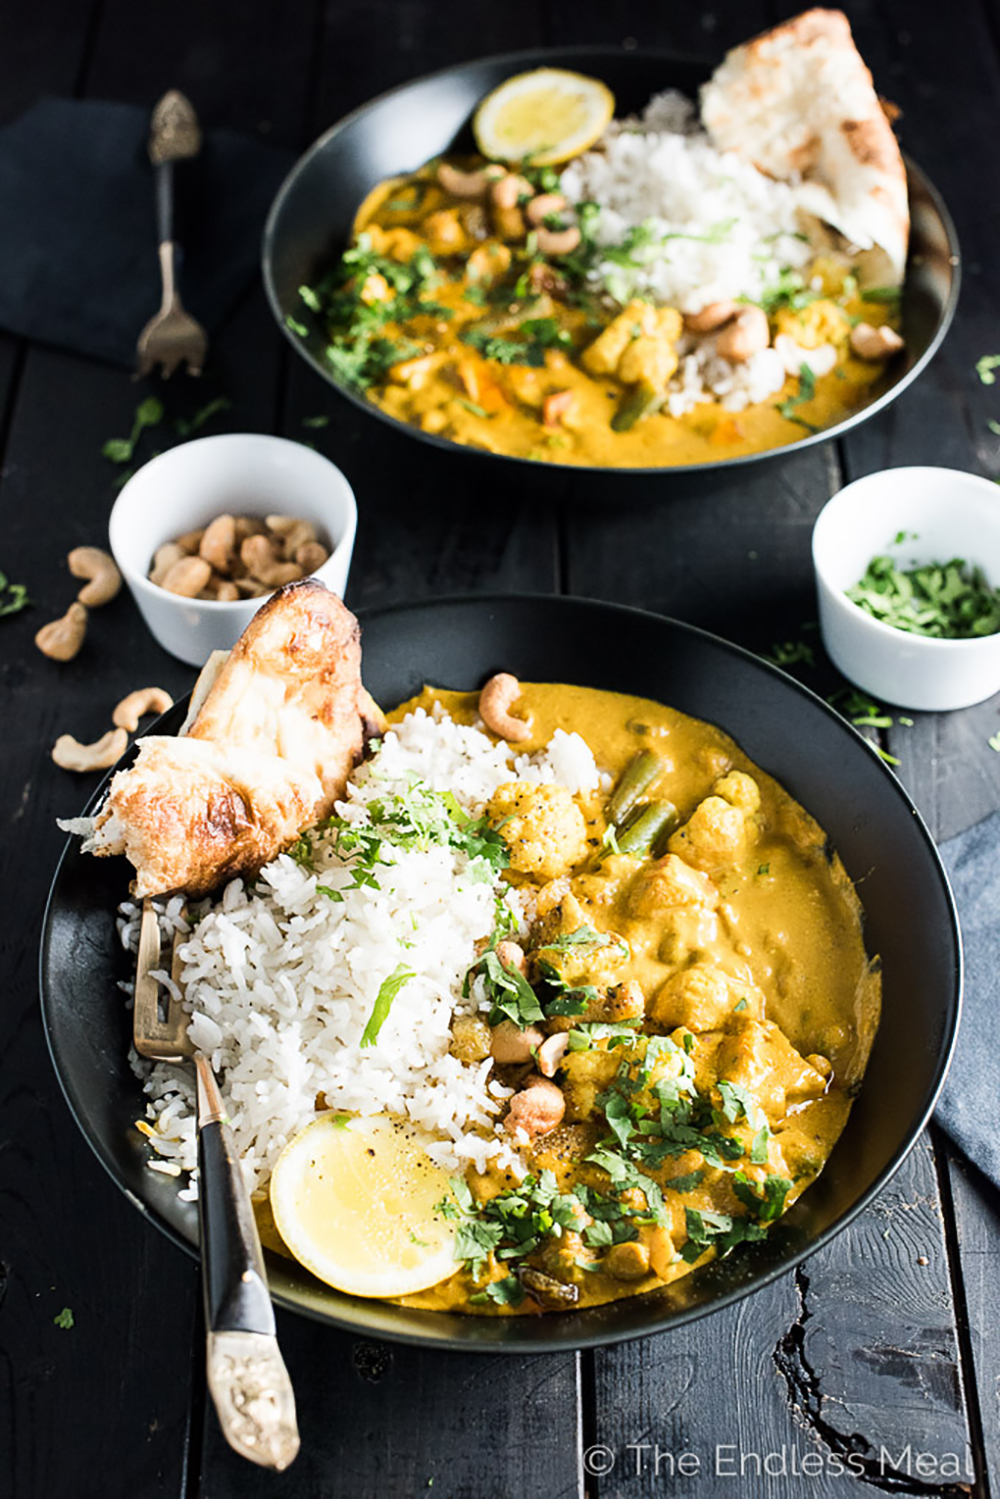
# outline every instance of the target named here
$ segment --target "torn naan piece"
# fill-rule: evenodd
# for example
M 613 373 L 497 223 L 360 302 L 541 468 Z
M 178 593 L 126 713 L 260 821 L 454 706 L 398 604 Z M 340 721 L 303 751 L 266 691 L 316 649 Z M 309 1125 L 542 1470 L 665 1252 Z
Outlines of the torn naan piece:
M 874 87 L 872 77 L 855 46 L 847 17 L 838 11 L 814 8 L 730 51 L 701 92 L 701 119 L 719 150 L 732 151 L 775 179 L 798 182 L 802 209 L 836 228 L 853 245 L 864 251 L 880 250 L 868 276 L 896 286 L 903 282 L 909 235 L 909 214 L 905 168 L 896 139 Z
M 385 723 L 360 681 L 360 628 L 339 598 L 313 579 L 282 588 L 259 610 L 227 658 L 213 657 L 196 690 L 203 699 L 184 737 L 148 736 L 138 741 L 136 763 L 113 777 L 106 800 L 84 842 L 83 850 L 101 856 L 125 854 L 136 869 L 133 892 L 138 897 L 178 890 L 196 898 L 236 875 L 252 876 L 309 825 L 331 813 L 368 738 Z

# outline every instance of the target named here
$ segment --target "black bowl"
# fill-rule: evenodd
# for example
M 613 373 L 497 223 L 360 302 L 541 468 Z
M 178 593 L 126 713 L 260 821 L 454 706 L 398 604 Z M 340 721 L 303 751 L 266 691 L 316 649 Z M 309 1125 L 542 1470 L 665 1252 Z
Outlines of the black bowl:
M 520 478 L 557 469 L 576 475 L 574 494 L 580 498 L 605 499 L 607 477 L 616 477 L 616 497 L 665 498 L 730 481 L 748 465 L 777 460 L 844 433 L 891 403 L 926 367 L 948 330 L 959 294 L 959 252 L 954 226 L 937 192 L 915 164 L 906 161 L 913 231 L 901 314 L 907 348 L 889 368 L 881 391 L 866 407 L 837 424 L 781 448 L 706 464 L 620 469 L 536 462 L 465 447 L 393 419 L 332 373 L 319 334 L 304 339 L 287 328 L 287 317 L 301 315 L 298 286 L 311 282 L 345 248 L 358 207 L 373 185 L 391 175 L 412 170 L 439 153 L 474 150 L 469 122 L 479 101 L 508 76 L 540 66 L 568 67 L 601 77 L 615 93 L 618 114 L 639 111 L 653 93 L 672 86 L 693 97 L 711 72 L 711 64 L 663 52 L 579 47 L 514 53 L 462 64 L 394 89 L 354 112 L 319 138 L 294 167 L 275 198 L 264 232 L 262 258 L 264 279 L 272 312 L 298 352 L 324 379 L 366 413 L 419 440 L 478 461 L 488 459 L 521 466 Z M 618 479 L 631 481 L 625 491 Z
M 572 1314 L 498 1320 L 421 1312 L 337 1293 L 278 1255 L 267 1257 L 271 1287 L 278 1304 L 367 1335 L 462 1349 L 541 1350 L 606 1343 L 663 1330 L 728 1304 L 790 1268 L 841 1229 L 882 1189 L 922 1131 L 942 1083 L 957 1031 L 961 984 L 961 945 L 949 886 L 932 840 L 902 787 L 864 739 L 818 697 L 758 658 L 692 627 L 630 608 L 568 599 L 516 597 L 445 601 L 378 612 L 364 620 L 365 681 L 379 702 L 393 705 L 416 693 L 427 678 L 438 686 L 471 690 L 500 668 L 532 680 L 567 681 L 649 696 L 725 728 L 753 760 L 776 777 L 824 826 L 864 898 L 867 949 L 883 958 L 885 1008 L 865 1082 L 840 1141 L 821 1177 L 777 1225 L 769 1238 L 654 1294 Z M 133 1122 L 145 1112 L 141 1089 L 127 1062 L 130 1020 L 114 984 L 129 971 L 115 931 L 115 905 L 126 896 L 129 872 L 123 860 L 94 860 L 71 843 L 64 853 L 53 884 L 41 942 L 41 991 L 44 1022 L 56 1070 L 73 1114 L 99 1158 L 133 1203 L 175 1242 L 197 1254 L 197 1217 L 194 1205 L 177 1202 L 175 1182 L 145 1168 L 146 1148 Z M 156 726 L 157 732 L 179 728 L 185 705 L 177 704 Z

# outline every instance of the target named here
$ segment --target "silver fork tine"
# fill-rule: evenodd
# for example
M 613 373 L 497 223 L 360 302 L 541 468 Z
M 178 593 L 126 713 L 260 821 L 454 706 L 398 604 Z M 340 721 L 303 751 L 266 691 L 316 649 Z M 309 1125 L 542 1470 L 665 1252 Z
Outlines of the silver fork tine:
M 180 1062 L 192 1056 L 194 1049 L 187 1035 L 189 1017 L 178 1000 L 171 994 L 167 997 L 165 1018 L 161 1015 L 160 982 L 150 975 L 161 966 L 161 946 L 158 920 L 151 900 L 148 896 L 143 902 L 136 973 L 133 1016 L 133 1036 L 136 1050 L 148 1059 L 169 1062 Z M 172 959 L 172 976 L 177 983 L 181 967 L 175 941 Z

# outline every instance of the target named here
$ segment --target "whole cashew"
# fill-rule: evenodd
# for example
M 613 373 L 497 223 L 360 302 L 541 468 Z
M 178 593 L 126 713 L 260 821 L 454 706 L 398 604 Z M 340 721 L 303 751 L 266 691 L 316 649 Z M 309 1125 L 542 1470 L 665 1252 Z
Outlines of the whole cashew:
M 176 539 L 176 543 L 184 553 L 190 555 L 197 554 L 204 532 L 204 528 L 199 528 L 183 534 Z
M 538 1049 L 537 1054 L 538 1067 L 543 1076 L 547 1078 L 553 1077 L 567 1051 L 569 1043 L 569 1036 L 567 1032 L 551 1034 Z
M 519 743 L 531 737 L 531 722 L 514 717 L 508 711 L 520 696 L 520 685 L 517 678 L 507 673 L 499 673 L 491 678 L 481 690 L 479 701 L 479 712 L 487 729 L 508 742 Z
M 317 541 L 317 533 L 314 525 L 310 522 L 296 517 L 286 516 L 269 516 L 266 521 L 272 536 L 271 541 L 278 540 L 281 554 L 285 560 L 293 559 L 298 548 L 309 542 Z
M 710 333 L 721 327 L 737 315 L 738 307 L 733 300 L 723 300 L 705 305 L 697 312 L 684 314 L 684 324 L 689 331 L 695 333 Z
M 323 545 L 317 541 L 307 541 L 299 546 L 294 553 L 294 560 L 302 569 L 304 574 L 308 575 L 317 571 L 328 559 L 329 553 Z
M 581 234 L 578 225 L 572 225 L 562 230 L 556 231 L 541 227 L 536 230 L 537 249 L 543 254 L 559 256 L 571 253 L 580 244 Z
M 149 687 L 133 691 L 118 703 L 113 712 L 112 719 L 114 725 L 131 733 L 136 732 L 141 717 L 151 714 L 161 715 L 172 705 L 173 699 L 165 690 L 157 687 Z
M 149 580 L 155 584 L 162 585 L 163 580 L 174 564 L 187 554 L 176 542 L 167 542 L 158 547 L 154 555 L 149 574 Z
M 81 546 L 71 551 L 68 557 L 69 569 L 73 576 L 90 580 L 79 592 L 77 596 L 79 602 L 88 607 L 98 607 L 110 601 L 121 589 L 122 577 L 112 557 L 105 551 L 97 547 Z
M 118 761 L 128 745 L 128 737 L 124 728 L 116 728 L 107 732 L 101 739 L 90 745 L 82 744 L 69 734 L 60 735 L 51 752 L 51 756 L 56 765 L 63 769 L 80 772 L 109 768 Z
M 244 540 L 241 546 L 241 559 L 252 578 L 273 588 L 300 579 L 303 575 L 302 569 L 297 563 L 279 561 L 274 543 L 269 537 L 251 536 Z
M 63 617 L 42 627 L 35 635 L 35 645 L 50 659 L 64 662 L 73 659 L 81 647 L 85 637 L 88 619 L 88 611 L 82 603 L 73 602 Z
M 541 1046 L 544 1040 L 544 1034 L 536 1027 L 530 1026 L 522 1030 L 512 1020 L 504 1019 L 492 1028 L 491 1045 L 491 1054 L 494 1060 L 502 1064 L 513 1064 L 531 1061 L 534 1050 Z
M 716 350 L 720 357 L 738 363 L 746 362 L 755 354 L 768 347 L 770 339 L 770 331 L 767 316 L 761 308 L 754 306 L 746 306 L 723 329 L 716 342 Z
M 487 166 L 472 172 L 464 172 L 442 161 L 437 168 L 437 180 L 447 193 L 453 197 L 466 200 L 475 200 L 484 198 L 491 183 L 505 175 L 503 168 L 495 165 Z
M 215 571 L 224 575 L 228 575 L 237 556 L 236 545 L 236 525 L 234 517 L 229 514 L 221 514 L 210 523 L 205 530 L 198 549 L 199 556 L 210 564 Z
M 518 943 L 506 940 L 498 943 L 495 950 L 498 959 L 504 967 L 514 968 L 523 975 L 526 973 L 527 966 L 524 952 Z
M 194 598 L 204 589 L 212 575 L 211 565 L 201 557 L 194 555 L 185 555 L 172 565 L 162 580 L 160 585 L 164 590 L 183 597 Z
M 490 190 L 490 200 L 495 208 L 507 210 L 517 208 L 521 199 L 533 197 L 533 188 L 527 180 L 516 174 L 508 173 L 492 183 Z
M 221 580 L 215 583 L 211 591 L 205 590 L 211 599 L 218 602 L 232 602 L 237 600 L 241 597 L 239 589 L 235 581 L 227 580 Z
M 862 322 L 853 327 L 850 334 L 850 344 L 852 349 L 860 358 L 871 361 L 887 359 L 904 348 L 904 339 L 886 324 L 877 328 L 869 324 Z
M 559 213 L 567 207 L 567 199 L 560 193 L 545 193 L 535 197 L 526 206 L 525 211 L 527 219 L 532 225 L 537 227 L 542 225 L 547 216 Z

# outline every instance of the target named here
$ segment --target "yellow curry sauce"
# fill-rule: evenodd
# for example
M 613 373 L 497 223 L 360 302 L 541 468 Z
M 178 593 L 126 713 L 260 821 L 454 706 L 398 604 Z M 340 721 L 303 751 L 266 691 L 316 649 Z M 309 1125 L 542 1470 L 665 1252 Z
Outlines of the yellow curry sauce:
M 622 308 L 589 288 L 571 256 L 543 255 L 528 237 L 503 238 L 481 204 L 450 197 L 429 168 L 379 184 L 356 214 L 352 248 L 323 284 L 301 290 L 308 309 L 322 318 L 331 368 L 390 416 L 436 436 L 488 451 L 543 461 L 624 468 L 707 463 L 779 447 L 837 423 L 870 401 L 883 381 L 884 364 L 855 357 L 848 342 L 855 323 L 897 326 L 897 294 L 888 292 L 883 303 L 861 293 L 849 260 L 819 253 L 802 288 L 768 310 L 771 338 L 783 332 L 805 350 L 832 344 L 838 359 L 828 374 L 788 378 L 779 393 L 734 414 L 712 399 L 675 418 L 661 408 L 683 330 L 680 313 L 636 299 Z M 290 325 L 302 335 L 309 330 L 292 318 Z
M 515 712 L 532 723 L 526 753 L 546 745 L 557 727 L 584 736 L 600 768 L 617 780 L 642 749 L 660 756 L 663 771 L 642 793 L 646 800 L 670 799 L 677 813 L 665 829 L 667 844 L 640 858 L 614 852 L 607 838 L 608 792 L 573 798 L 550 787 L 502 787 L 490 805 L 491 818 L 502 813 L 511 855 L 509 879 L 532 895 L 535 915 L 528 948 L 528 977 L 536 982 L 543 960 L 568 984 L 593 986 L 583 1016 L 549 1019 L 542 1030 L 576 1032 L 585 1047 L 567 1050 L 553 1078 L 565 1098 L 565 1117 L 556 1129 L 533 1138 L 523 1153 L 531 1172 L 552 1171 L 562 1194 L 588 1187 L 597 1202 L 622 1203 L 610 1232 L 585 1214 L 519 1262 L 529 1293 L 517 1308 L 492 1303 L 483 1287 L 509 1281 L 512 1262 L 489 1255 L 477 1280 L 465 1268 L 429 1291 L 399 1299 L 411 1307 L 495 1314 L 587 1306 L 657 1288 L 716 1257 L 711 1237 L 718 1223 L 766 1225 L 810 1186 L 838 1139 L 863 1076 L 880 1014 L 879 966 L 863 949 L 860 905 L 847 874 L 815 821 L 720 730 L 648 700 L 573 686 L 523 683 Z M 615 1139 L 607 1115 L 617 1109 L 633 1132 L 679 1094 L 690 1105 L 709 1152 L 674 1142 L 654 1166 L 633 1157 L 631 1184 L 622 1185 L 590 1156 Z M 476 720 L 478 696 L 428 689 L 390 717 L 438 703 L 460 723 Z M 466 1181 L 479 1204 L 518 1184 L 514 1176 L 470 1170 Z M 635 1170 L 662 1194 L 661 1223 L 653 1223 Z M 508 1086 L 522 1087 L 530 1064 L 495 1069 Z M 600 935 L 604 945 L 576 940 L 584 929 Z

